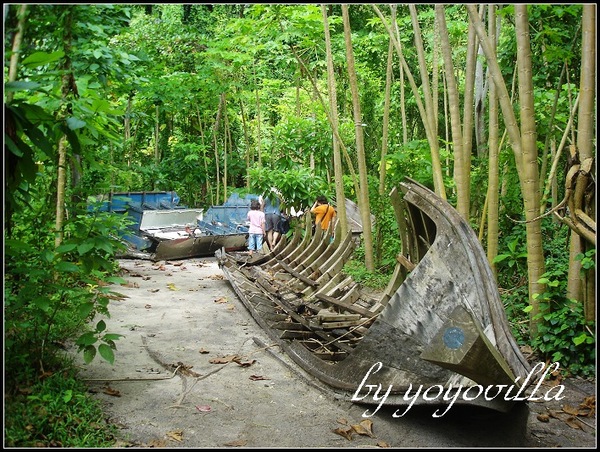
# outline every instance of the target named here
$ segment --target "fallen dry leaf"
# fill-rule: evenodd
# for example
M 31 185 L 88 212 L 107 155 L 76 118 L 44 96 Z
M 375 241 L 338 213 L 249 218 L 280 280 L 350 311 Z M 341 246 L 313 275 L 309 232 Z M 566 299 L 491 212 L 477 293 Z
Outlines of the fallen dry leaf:
M 246 445 L 247 444 L 247 440 L 236 440 L 224 444 L 224 446 L 233 447 L 242 447 Z
M 216 299 L 213 301 L 216 303 L 227 303 L 227 298 L 225 297 L 220 297 Z
M 372 421 L 366 419 L 357 424 L 352 425 L 352 427 L 358 434 L 363 435 L 370 436 L 368 437 L 374 438 L 374 436 L 372 432 L 372 425 L 373 425 Z
M 570 417 L 565 420 L 565 423 L 572 428 L 575 429 L 583 430 L 583 428 L 581 425 L 580 421 L 576 420 L 578 419 L 574 417 Z
M 579 416 L 593 417 L 595 414 L 595 405 L 596 397 L 594 396 L 587 396 L 579 406 L 579 408 L 584 412 L 580 412 Z
M 176 291 L 181 290 L 177 288 L 174 283 L 168 283 L 167 286 L 170 290 Z
M 145 306 L 146 309 L 150 309 L 152 306 L 153 305 L 147 304 Z
M 199 351 L 200 354 L 206 354 L 210 353 L 209 351 L 203 348 L 202 347 Z
M 257 375 L 252 375 L 248 378 L 253 381 L 264 380 L 271 380 L 268 378 L 263 376 Z
M 379 441 L 376 445 L 381 448 L 390 448 L 391 446 L 387 443 L 384 441 Z
M 548 410 L 548 415 L 556 419 L 561 419 L 559 413 L 553 410 Z
M 236 358 L 238 359 L 240 358 L 236 355 L 226 355 L 228 356 L 213 358 L 209 360 L 209 363 L 216 364 L 226 364 L 235 360 Z
M 352 440 L 352 436 L 355 431 L 352 427 L 347 427 L 349 428 L 339 428 L 333 429 L 333 432 L 347 439 L 348 440 Z
M 564 405 L 563 407 L 563 411 L 568 414 L 575 416 L 579 415 L 579 410 L 576 408 L 572 406 L 568 405 Z
M 208 412 L 212 411 L 212 410 L 211 406 L 207 405 L 196 405 L 196 409 L 201 412 Z
M 234 362 L 240 366 L 243 367 L 248 367 L 255 363 L 257 361 L 253 359 L 249 361 L 244 361 L 246 362 L 241 361 L 241 358 L 237 357 L 232 361 Z
M 129 281 L 121 285 L 125 287 L 135 288 L 139 288 L 139 286 L 138 284 L 134 282 L 129 282 Z
M 180 442 L 183 440 L 183 430 L 174 430 L 176 431 L 167 432 L 167 434 L 166 434 L 169 439 Z
M 154 293 L 158 292 L 161 289 L 157 288 L 152 288 L 154 289 L 148 289 L 149 292 Z
M 541 422 L 548 423 L 550 419 L 550 417 L 546 414 L 541 413 L 543 414 L 537 414 L 537 419 Z
M 121 395 L 119 391 L 111 388 L 110 387 L 106 387 L 103 391 L 105 394 L 117 397 L 121 397 Z
M 337 422 L 343 425 L 348 425 L 348 420 L 344 418 L 341 418 L 337 420 Z

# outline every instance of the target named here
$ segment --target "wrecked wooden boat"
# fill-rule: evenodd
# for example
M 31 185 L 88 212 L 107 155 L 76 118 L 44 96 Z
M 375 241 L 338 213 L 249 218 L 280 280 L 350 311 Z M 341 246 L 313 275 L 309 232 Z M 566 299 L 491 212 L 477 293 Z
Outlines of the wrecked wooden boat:
M 351 232 L 342 237 L 339 227 L 325 231 L 317 227 L 313 235 L 309 223 L 295 231 L 291 238 L 279 243 L 268 255 L 251 257 L 221 249 L 215 253 L 220 267 L 243 303 L 260 326 L 302 369 L 325 384 L 336 396 L 359 403 L 380 405 L 476 405 L 507 412 L 514 403 L 514 395 L 530 384 L 530 367 L 514 339 L 486 256 L 474 232 L 451 205 L 417 182 L 407 180 L 390 194 L 402 243 L 394 273 L 384 291 L 376 295 L 365 290 L 342 270 L 358 244 Z M 476 394 L 479 388 L 493 390 L 496 385 L 497 391 Z

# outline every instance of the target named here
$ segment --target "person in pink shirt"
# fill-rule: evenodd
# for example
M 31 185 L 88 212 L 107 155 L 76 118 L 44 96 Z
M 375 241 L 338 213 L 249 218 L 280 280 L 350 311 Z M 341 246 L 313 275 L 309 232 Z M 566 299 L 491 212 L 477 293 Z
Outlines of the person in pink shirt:
M 258 200 L 252 200 L 250 206 L 247 216 L 250 225 L 249 227 L 248 248 L 250 256 L 252 256 L 254 251 L 258 251 L 262 250 L 263 242 L 263 238 L 265 231 L 265 214 L 260 208 L 260 204 Z

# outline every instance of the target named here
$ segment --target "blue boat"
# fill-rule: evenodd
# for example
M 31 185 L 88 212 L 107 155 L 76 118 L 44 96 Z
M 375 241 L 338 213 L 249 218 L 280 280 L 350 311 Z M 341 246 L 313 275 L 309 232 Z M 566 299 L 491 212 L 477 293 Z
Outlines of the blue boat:
M 100 202 L 100 210 L 127 215 L 132 221 L 127 233 L 121 237 L 128 245 L 127 255 L 139 257 L 147 257 L 152 260 L 181 259 L 206 256 L 213 256 L 216 251 L 224 248 L 230 251 L 238 251 L 245 250 L 247 246 L 248 228 L 246 217 L 252 199 L 258 199 L 258 195 L 250 194 L 243 197 L 236 193 L 232 194 L 223 205 L 211 206 L 206 212 L 200 208 L 189 208 L 179 204 L 180 198 L 175 191 L 153 191 L 151 192 L 118 192 L 96 198 L 89 208 L 94 209 L 93 204 Z

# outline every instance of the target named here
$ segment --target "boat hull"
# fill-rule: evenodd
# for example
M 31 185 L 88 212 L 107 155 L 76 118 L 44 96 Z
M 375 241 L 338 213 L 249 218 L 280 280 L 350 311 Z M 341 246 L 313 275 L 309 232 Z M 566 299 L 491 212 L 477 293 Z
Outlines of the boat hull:
M 338 396 L 361 403 L 401 405 L 414 404 L 445 404 L 441 399 L 420 396 L 416 401 L 406 395 L 417 388 L 441 388 L 450 397 L 462 388 L 499 386 L 518 388 L 531 370 L 513 337 L 485 254 L 471 228 L 449 204 L 418 183 L 408 180 L 390 195 L 395 212 L 403 245 L 394 274 L 384 292 L 376 297 L 369 296 L 342 270 L 358 242 L 350 232 L 343 238 L 339 230 L 322 231 L 318 228 L 313 236 L 309 224 L 294 232 L 294 239 L 257 264 L 242 264 L 224 249 L 216 253 L 221 268 L 239 297 L 257 322 L 282 349 L 304 370 L 325 384 Z M 498 395 L 490 399 L 483 397 L 465 400 L 457 396 L 454 403 L 485 406 L 500 411 L 508 411 L 514 403 Z M 388 392 L 384 402 L 373 397 L 374 387 Z

